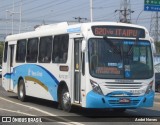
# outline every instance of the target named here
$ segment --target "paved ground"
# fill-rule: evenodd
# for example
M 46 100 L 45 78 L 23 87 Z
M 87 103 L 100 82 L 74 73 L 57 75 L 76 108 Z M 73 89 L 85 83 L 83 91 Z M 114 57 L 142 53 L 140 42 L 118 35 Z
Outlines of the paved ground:
M 13 93 L 6 92 L 1 86 L 1 79 L 0 81 L 0 116 L 16 116 L 20 117 L 25 116 L 23 117 L 29 116 L 33 116 L 34 118 L 38 116 L 41 116 L 41 120 L 48 121 L 46 124 L 50 123 L 59 124 L 73 124 L 80 125 L 84 124 L 91 125 L 102 124 L 106 125 L 107 124 L 112 125 L 116 124 L 120 125 L 124 125 L 145 124 L 149 124 L 155 125 L 160 123 L 156 122 L 134 122 L 139 115 L 140 117 L 145 116 L 145 118 L 149 118 L 153 120 L 159 118 L 160 121 L 160 93 L 156 93 L 155 103 L 153 108 L 146 108 L 132 109 L 128 110 L 124 113 L 112 112 L 113 111 L 103 110 L 90 110 L 77 107 L 74 107 L 72 112 L 70 113 L 65 112 L 61 110 L 57 109 L 57 103 L 50 101 L 34 98 L 28 98 L 27 102 L 22 102 L 17 99 L 17 95 Z M 36 123 L 39 124 L 45 124 L 43 123 Z M 125 123 L 122 122 L 124 121 Z M 128 121 L 130 122 L 125 122 Z M 18 123 L 21 124 L 23 123 Z

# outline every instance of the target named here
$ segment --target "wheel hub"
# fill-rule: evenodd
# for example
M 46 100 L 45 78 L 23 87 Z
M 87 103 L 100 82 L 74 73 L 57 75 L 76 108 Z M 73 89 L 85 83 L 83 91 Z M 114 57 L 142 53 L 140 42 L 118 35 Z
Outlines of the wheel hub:
M 65 92 L 63 96 L 63 102 L 65 107 L 69 106 L 70 102 L 70 99 L 69 92 Z
M 23 87 L 24 86 L 20 85 L 20 96 L 22 99 L 24 95 L 23 92 Z

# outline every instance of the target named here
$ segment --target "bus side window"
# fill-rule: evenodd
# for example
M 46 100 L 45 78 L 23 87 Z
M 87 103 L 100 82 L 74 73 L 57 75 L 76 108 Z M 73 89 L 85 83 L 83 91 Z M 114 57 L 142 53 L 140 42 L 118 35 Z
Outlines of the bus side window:
M 26 52 L 26 40 L 18 40 L 17 45 L 16 59 L 16 62 L 21 62 L 21 63 L 25 62 Z
M 54 37 L 53 47 L 52 62 L 55 63 L 66 63 L 67 62 L 68 54 L 68 47 L 69 35 L 67 34 L 63 34 L 65 35 L 58 35 Z
M 39 51 L 39 55 L 38 59 L 40 63 L 50 63 L 51 59 L 52 45 L 52 36 L 48 36 L 46 37 L 42 37 L 40 38 Z
M 27 48 L 27 56 L 26 60 L 27 62 L 36 63 L 37 62 L 38 48 L 38 38 L 31 38 L 33 39 L 28 39 Z
M 6 62 L 7 61 L 7 57 L 8 47 L 8 42 L 5 42 L 5 43 L 4 56 L 4 60 L 2 61 Z

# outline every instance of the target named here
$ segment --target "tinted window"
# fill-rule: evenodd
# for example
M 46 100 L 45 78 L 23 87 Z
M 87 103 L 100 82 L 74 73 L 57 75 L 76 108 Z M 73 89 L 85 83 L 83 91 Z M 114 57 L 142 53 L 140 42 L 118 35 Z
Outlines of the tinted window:
M 7 56 L 8 46 L 8 42 L 5 43 L 4 56 L 4 62 L 8 61 L 7 60 Z
M 93 38 L 89 39 L 89 50 L 88 48 L 89 54 L 89 58 L 90 72 L 92 76 L 99 78 L 111 78 L 115 78 L 120 79 L 118 78 L 129 79 L 144 79 L 151 78 L 153 75 L 153 70 L 151 45 L 149 41 L 142 40 L 134 41 L 136 40 L 110 39 Z
M 51 57 L 52 45 L 52 36 L 48 36 L 50 37 L 44 37 L 40 38 L 39 51 L 39 62 L 42 63 L 49 63 L 51 61 Z
M 59 35 L 54 37 L 53 47 L 53 51 L 52 60 L 54 63 L 66 63 L 68 55 L 68 47 L 69 35 L 67 34 L 63 35 Z
M 34 39 L 30 39 L 28 40 L 27 49 L 27 59 L 26 57 L 27 62 L 32 62 L 33 63 L 37 62 L 38 48 L 38 38 L 32 38 Z
M 25 62 L 26 52 L 26 40 L 19 40 L 17 43 L 17 47 L 16 60 L 18 62 Z

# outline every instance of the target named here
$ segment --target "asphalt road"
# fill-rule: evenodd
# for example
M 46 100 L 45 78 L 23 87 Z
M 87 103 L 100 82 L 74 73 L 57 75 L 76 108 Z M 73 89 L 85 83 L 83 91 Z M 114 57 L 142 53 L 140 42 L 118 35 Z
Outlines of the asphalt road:
M 57 103 L 51 101 L 35 98 L 28 97 L 27 102 L 22 102 L 17 99 L 17 95 L 16 94 L 7 92 L 2 88 L 1 83 L 1 78 L 0 80 L 0 116 L 8 116 L 6 117 L 13 116 L 17 116 L 17 120 L 19 118 L 24 119 L 27 115 L 31 120 L 33 116 L 33 118 L 37 118 L 38 123 L 33 123 L 38 125 L 41 124 L 66 124 L 85 125 L 83 124 L 90 125 L 102 124 L 106 125 L 107 124 L 112 125 L 116 124 L 121 125 L 132 125 L 136 124 L 143 125 L 141 124 L 147 125 L 145 124 L 154 125 L 158 125 L 160 122 L 160 94 L 157 93 L 156 96 L 154 106 L 155 107 L 149 108 L 130 109 L 123 113 L 120 113 L 107 110 L 103 109 L 103 110 L 84 109 L 79 107 L 73 107 L 73 111 L 70 113 L 65 112 L 61 110 L 57 109 Z M 148 118 L 152 120 L 158 120 L 158 122 L 139 122 L 135 121 L 137 117 L 137 119 L 143 118 L 147 119 Z M 23 124 L 19 122 L 15 123 L 11 123 L 14 124 Z M 45 121 L 47 122 L 40 123 L 40 121 Z M 22 123 L 25 124 L 29 124 L 27 123 Z M 39 120 L 38 116 L 40 116 Z M 2 119 L 1 117 L 0 122 Z

